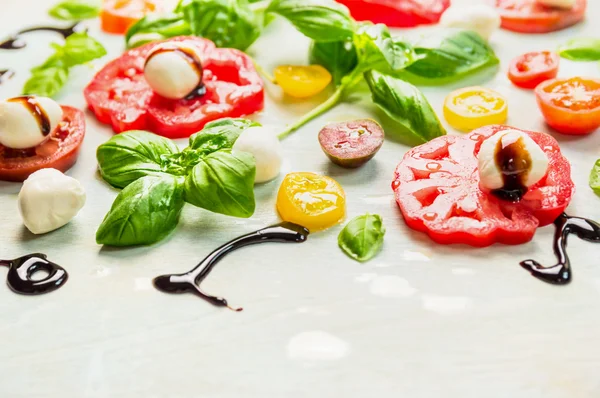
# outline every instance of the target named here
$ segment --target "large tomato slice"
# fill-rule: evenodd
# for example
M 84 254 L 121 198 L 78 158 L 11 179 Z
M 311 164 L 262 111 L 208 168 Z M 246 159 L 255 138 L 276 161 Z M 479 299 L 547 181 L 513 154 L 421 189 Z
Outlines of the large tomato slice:
M 563 29 L 571 26 L 583 20 L 584 19 L 587 5 L 587 0 L 577 0 L 576 5 L 571 9 L 564 9 L 545 6 L 538 3 L 537 0 L 496 0 L 496 6 L 500 14 L 502 22 L 502 28 L 516 32 L 527 33 L 545 33 Z
M 31 174 L 38 170 L 45 168 L 55 168 L 65 173 L 76 162 L 85 133 L 85 119 L 82 111 L 68 106 L 62 106 L 63 112 L 63 119 L 47 140 L 36 147 L 24 149 L 12 149 L 0 145 L 0 180 L 20 182 L 25 180 Z
M 203 63 L 203 79 L 206 89 L 206 94 L 192 99 L 170 100 L 155 94 L 145 80 L 143 70 L 146 56 L 158 43 L 152 43 L 127 51 L 120 57 L 107 64 L 94 78 L 85 89 L 84 94 L 89 106 L 100 122 L 111 125 L 116 133 L 136 129 L 147 130 L 171 138 L 185 138 L 198 131 L 208 122 L 225 117 L 240 117 L 262 110 L 264 106 L 264 92 L 262 80 L 255 70 L 251 59 L 239 50 L 218 48 L 209 40 L 193 37 L 177 37 L 168 41 L 189 41 L 199 49 Z
M 480 128 L 465 136 L 445 136 L 437 138 L 408 152 L 396 169 L 393 185 L 397 202 L 408 226 L 416 230 L 425 232 L 436 242 L 445 244 L 462 243 L 482 247 L 495 243 L 520 244 L 531 240 L 537 227 L 550 224 L 561 214 L 569 203 L 575 188 L 570 176 L 570 164 L 561 154 L 557 141 L 547 134 L 525 131 L 544 151 L 549 159 L 549 170 L 542 180 L 530 188 L 519 202 L 508 202 L 482 191 L 479 186 L 478 160 L 477 156 L 482 142 L 487 138 L 510 127 L 495 125 Z
M 340 3 L 346 5 L 349 9 L 351 14 L 356 20 L 363 21 L 371 21 L 375 23 L 382 23 L 392 27 L 413 27 L 424 24 L 431 24 L 439 22 L 441 15 L 450 5 L 450 0 L 336 0 Z

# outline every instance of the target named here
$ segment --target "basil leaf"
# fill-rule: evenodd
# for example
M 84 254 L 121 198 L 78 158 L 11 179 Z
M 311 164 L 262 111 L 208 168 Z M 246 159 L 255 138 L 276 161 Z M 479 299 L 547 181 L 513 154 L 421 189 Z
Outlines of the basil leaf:
M 358 30 L 353 40 L 357 51 L 360 67 L 363 71 L 374 70 L 383 73 L 390 74 L 394 74 L 404 69 L 415 61 L 415 54 L 411 47 L 401 42 L 394 42 L 387 26 L 380 24 L 375 25 L 369 24 L 363 24 Z
M 341 82 L 342 78 L 352 71 L 356 66 L 358 62 L 357 53 L 352 41 L 322 42 L 313 41 L 309 53 L 309 60 L 311 64 L 317 64 L 323 66 L 331 73 L 334 83 L 338 86 Z
M 341 41 L 349 39 L 353 36 L 355 22 L 350 16 L 347 8 L 337 2 L 328 0 L 273 0 L 265 12 L 277 14 L 285 18 L 291 23 L 303 34 L 313 40 L 326 42 L 335 41 Z
M 399 77 L 414 84 L 433 85 L 439 85 L 446 84 L 460 80 L 470 75 L 498 65 L 499 61 L 493 50 L 482 37 L 473 31 L 449 29 L 444 31 L 442 35 L 433 35 L 413 44 L 418 59 L 404 70 Z
M 127 48 L 137 47 L 150 42 L 163 40 L 171 37 L 191 35 L 191 29 L 188 23 L 184 18 L 183 13 L 170 13 L 166 14 L 149 14 L 138 21 L 128 29 L 125 37 Z
M 182 178 L 164 174 L 160 177 L 152 176 L 146 176 L 135 181 L 120 192 L 96 233 L 96 240 L 98 244 L 117 246 L 126 246 L 152 244 L 162 239 L 175 229 L 178 223 L 180 214 L 184 204 Z
M 232 148 L 239 135 L 248 128 L 254 126 L 260 126 L 260 124 L 247 119 L 240 119 L 226 118 L 206 124 L 203 130 L 191 136 L 189 140 L 189 147 L 205 154 L 209 154 L 218 150 Z
M 192 170 L 185 182 L 185 200 L 194 205 L 216 213 L 245 218 L 249 217 L 254 213 L 255 207 L 254 191 L 255 167 L 254 157 L 250 154 L 243 152 L 232 152 L 228 150 L 222 150 L 210 154 L 202 159 Z
M 595 163 L 593 168 L 591 171 L 589 178 L 589 185 L 596 194 L 600 196 L 600 159 L 598 159 Z
M 559 47 L 558 50 L 559 55 L 564 58 L 575 61 L 595 61 L 600 60 L 600 39 L 592 38 L 577 38 L 568 41 Z
M 107 54 L 105 48 L 97 41 L 84 32 L 82 33 L 76 33 L 69 36 L 62 47 L 56 47 L 67 67 L 84 64 L 101 57 Z
M 97 148 L 96 154 L 100 173 L 104 180 L 113 186 L 123 188 L 140 178 L 149 175 L 159 176 L 169 171 L 168 157 L 179 153 L 179 148 L 169 139 L 143 131 L 129 131 L 115 136 Z
M 101 8 L 99 1 L 81 0 L 65 0 L 52 7 L 48 12 L 49 15 L 57 19 L 64 20 L 78 20 L 96 18 L 100 13 Z
M 32 75 L 26 82 L 23 89 L 23 94 L 28 95 L 34 95 L 51 97 L 57 94 L 67 81 L 69 73 L 69 69 L 60 64 L 58 64 L 42 69 L 32 70 Z
M 357 217 L 350 221 L 343 229 L 338 236 L 338 242 L 339 246 L 347 255 L 356 260 L 362 262 L 367 261 L 374 257 L 380 249 L 383 243 L 384 236 L 386 231 L 384 227 L 380 215 L 367 214 Z
M 445 130 L 431 106 L 421 91 L 411 84 L 399 79 L 373 71 L 365 74 L 366 80 L 372 94 L 373 101 L 391 117 L 398 124 L 397 128 L 386 130 L 386 135 L 411 145 L 419 145 L 446 134 Z

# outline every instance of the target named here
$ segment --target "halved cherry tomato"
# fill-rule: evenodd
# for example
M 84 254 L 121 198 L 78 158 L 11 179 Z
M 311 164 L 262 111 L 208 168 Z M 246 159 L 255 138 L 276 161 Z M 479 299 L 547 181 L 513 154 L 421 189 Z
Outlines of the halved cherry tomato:
M 545 33 L 564 29 L 578 23 L 584 19 L 587 5 L 587 0 L 576 0 L 576 5 L 571 9 L 564 9 L 545 6 L 538 3 L 537 0 L 496 0 L 496 6 L 500 14 L 502 22 L 502 28 L 516 32 L 527 33 Z
M 478 155 L 482 142 L 498 132 L 515 128 L 495 125 L 480 128 L 465 136 L 442 136 L 409 151 L 397 167 L 392 185 L 398 205 L 408 226 L 416 230 L 427 233 L 434 241 L 444 244 L 461 243 L 481 247 L 495 243 L 520 244 L 531 240 L 537 227 L 550 224 L 561 214 L 569 203 L 574 192 L 574 185 L 570 175 L 570 164 L 560 151 L 557 141 L 548 134 L 521 130 L 532 138 L 548 156 L 549 166 L 546 176 L 530 188 L 519 202 L 506 201 L 480 189 L 480 179 L 478 171 Z
M 590 133 L 600 127 L 600 79 L 576 77 L 568 79 L 556 79 L 547 81 L 539 85 L 535 91 L 538 104 L 543 115 L 549 126 L 562 133 L 573 135 L 581 135 Z
M 100 16 L 102 30 L 108 33 L 119 34 L 123 34 L 135 23 L 149 13 L 160 11 L 160 0 L 103 0 L 102 8 Z
M 349 9 L 352 16 L 359 21 L 371 21 L 375 23 L 382 23 L 392 27 L 413 27 L 424 24 L 431 24 L 439 22 L 441 15 L 450 5 L 450 0 L 338 0 L 338 2 L 346 5 Z
M 0 180 L 20 182 L 36 171 L 45 168 L 55 168 L 65 173 L 76 162 L 85 133 L 85 119 L 83 111 L 67 106 L 62 106 L 63 112 L 63 119 L 52 133 L 48 139 L 36 147 L 24 149 L 12 149 L 0 145 Z
M 281 87 L 285 94 L 297 98 L 309 98 L 321 92 L 328 86 L 332 79 L 331 74 L 323 67 L 319 65 L 300 66 L 285 65 L 276 67 L 274 73 L 275 81 Z
M 330 227 L 341 221 L 345 215 L 345 194 L 342 188 L 336 181 L 329 177 L 307 172 L 298 172 L 286 175 L 279 189 L 277 200 L 277 209 L 282 219 L 304 226 L 312 232 Z
M 486 88 L 475 86 L 457 90 L 449 94 L 446 98 L 444 104 L 444 115 L 448 123 L 454 128 L 462 131 L 469 132 L 480 127 L 493 124 L 500 124 L 506 122 L 508 111 L 507 103 L 503 96 L 496 92 Z
M 558 72 L 559 62 L 559 55 L 553 52 L 545 51 L 541 52 L 532 52 L 524 54 L 512 60 L 509 69 L 508 76 L 512 83 L 522 88 L 528 89 L 532 89 L 542 82 L 556 77 Z
M 145 58 L 159 42 L 152 43 L 127 51 L 120 57 L 107 64 L 94 78 L 85 89 L 84 93 L 87 103 L 100 122 L 111 125 L 116 133 L 136 129 L 147 130 L 171 138 L 184 138 L 200 130 L 206 123 L 225 117 L 238 117 L 251 114 L 264 109 L 264 92 L 262 80 L 254 68 L 252 60 L 244 53 L 234 49 L 216 48 L 212 41 L 195 37 L 178 37 L 168 40 L 186 42 L 198 49 L 203 63 L 203 80 L 206 91 L 204 95 L 188 99 L 170 100 L 155 94 L 146 81 L 143 74 Z

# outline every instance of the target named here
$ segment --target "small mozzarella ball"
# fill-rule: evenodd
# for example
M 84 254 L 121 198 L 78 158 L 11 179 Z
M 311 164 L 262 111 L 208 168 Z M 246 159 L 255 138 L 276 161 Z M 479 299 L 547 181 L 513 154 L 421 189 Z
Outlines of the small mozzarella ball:
M 478 163 L 480 178 L 480 184 L 483 188 L 491 190 L 500 189 L 504 186 L 502 171 L 496 163 L 496 151 L 499 141 L 503 148 L 521 139 L 525 150 L 531 159 L 531 167 L 527 174 L 524 184 L 527 187 L 531 187 L 541 180 L 546 174 L 549 162 L 547 156 L 537 143 L 528 135 L 518 130 L 510 129 L 498 133 L 487 139 L 482 144 L 478 156 Z
M 537 3 L 543 5 L 551 7 L 561 8 L 568 9 L 572 9 L 576 4 L 576 0 L 537 0 Z
M 12 98 L 4 101 L 0 101 L 0 144 L 9 148 L 20 149 L 34 147 L 45 141 L 50 134 L 55 129 L 62 119 L 63 115 L 63 109 L 53 100 L 46 97 L 25 96 Z
M 444 27 L 466 29 L 474 31 L 480 35 L 487 41 L 494 31 L 500 27 L 501 23 L 501 19 L 496 9 L 490 5 L 482 4 L 468 4 L 459 2 L 451 5 L 442 15 L 440 21 L 440 25 Z
M 189 45 L 185 45 L 181 43 L 166 43 L 156 47 L 147 57 L 144 69 L 144 75 L 147 82 L 156 93 L 166 98 L 173 99 L 180 99 L 184 98 L 194 91 L 201 84 L 202 76 L 202 67 L 200 63 L 200 57 L 196 49 Z
M 39 170 L 29 176 L 24 182 L 18 197 L 18 207 L 25 226 L 34 234 L 41 234 L 55 230 L 65 225 L 73 218 L 85 204 L 86 196 L 83 186 L 75 179 L 66 175 L 55 169 L 48 168 Z
M 270 129 L 260 126 L 255 126 L 247 129 L 239 136 L 233 147 L 233 150 L 250 153 L 254 156 L 256 164 L 256 173 L 255 182 L 260 183 L 270 181 L 279 175 L 283 157 L 283 148 L 276 134 Z

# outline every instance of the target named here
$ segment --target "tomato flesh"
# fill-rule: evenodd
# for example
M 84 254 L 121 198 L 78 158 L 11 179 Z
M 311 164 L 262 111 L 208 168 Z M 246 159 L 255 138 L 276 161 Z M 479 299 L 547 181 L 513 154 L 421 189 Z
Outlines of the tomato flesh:
M 511 62 L 508 75 L 513 84 L 519 87 L 527 89 L 532 89 L 544 81 L 555 78 L 557 76 L 559 65 L 559 57 L 557 53 L 546 51 L 541 52 L 532 52 L 524 54 L 516 58 Z
M 495 243 L 520 244 L 531 240 L 537 227 L 550 224 L 561 214 L 569 203 L 574 192 L 574 185 L 570 175 L 570 164 L 561 154 L 557 141 L 547 134 L 525 131 L 543 150 L 549 158 L 549 168 L 545 177 L 529 189 L 519 202 L 508 202 L 481 190 L 477 155 L 484 140 L 499 132 L 513 127 L 496 125 L 480 128 L 465 136 L 445 136 L 437 138 L 408 152 L 396 169 L 392 185 L 398 205 L 408 226 L 419 231 L 426 232 L 434 241 L 444 244 L 461 243 L 481 247 Z
M 160 2 L 156 0 L 104 0 L 100 16 L 102 30 L 108 33 L 119 34 L 124 34 L 130 27 L 147 14 L 161 10 Z
M 116 133 L 138 129 L 151 131 L 169 138 L 185 138 L 202 129 L 206 123 L 225 117 L 241 117 L 262 110 L 264 106 L 264 93 L 262 80 L 255 70 L 251 59 L 239 50 L 218 48 L 209 40 L 193 37 L 177 37 L 167 41 L 189 42 L 197 47 L 203 62 L 203 80 L 206 90 L 206 94 L 189 99 L 171 100 L 154 93 L 144 78 L 144 65 L 146 56 L 159 43 L 155 42 L 126 52 L 120 57 L 107 64 L 94 78 L 84 90 L 84 94 L 89 107 L 100 122 L 111 125 Z
M 425 24 L 433 24 L 439 22 L 441 15 L 450 5 L 450 0 L 336 0 L 340 3 L 348 7 L 352 16 L 359 21 L 371 21 L 375 23 L 382 23 L 392 27 L 413 27 Z
M 564 9 L 545 6 L 538 3 L 537 0 L 496 0 L 496 6 L 500 14 L 502 23 L 502 28 L 513 31 L 523 33 L 546 33 L 564 29 L 580 22 L 584 19 L 587 6 L 587 0 L 577 0 L 576 5 L 571 9 Z
M 34 172 L 44 168 L 54 168 L 64 172 L 73 166 L 77 159 L 85 133 L 85 118 L 82 111 L 68 106 L 62 106 L 63 112 L 63 119 L 51 134 L 48 139 L 36 147 L 24 149 L 13 149 L 0 145 L 0 180 L 22 182 Z

